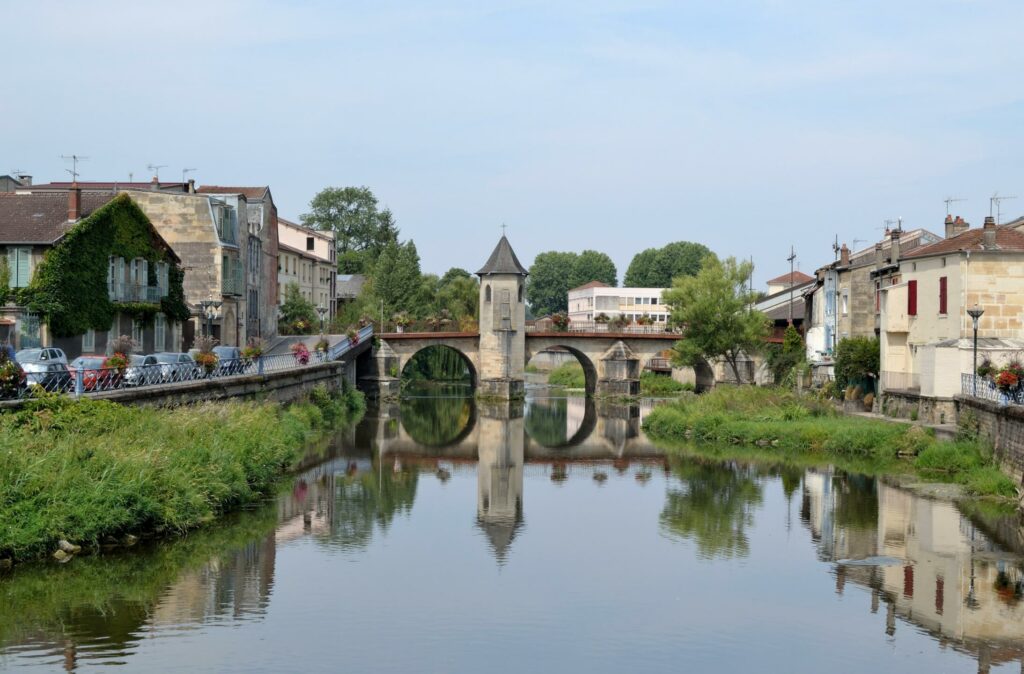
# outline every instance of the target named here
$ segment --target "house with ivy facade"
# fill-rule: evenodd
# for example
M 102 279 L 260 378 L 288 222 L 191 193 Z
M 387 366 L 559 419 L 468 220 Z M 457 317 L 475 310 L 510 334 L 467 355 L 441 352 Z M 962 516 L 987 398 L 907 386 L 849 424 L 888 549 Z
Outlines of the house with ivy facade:
M 0 340 L 9 342 L 17 349 L 39 346 L 61 347 L 70 359 L 81 354 L 104 354 L 114 336 L 132 335 L 140 352 L 177 351 L 182 349 L 182 324 L 191 313 L 184 299 L 182 262 L 139 207 L 125 193 L 85 192 L 74 186 L 67 190 L 0 194 L 0 293 L 4 297 L 0 311 Z

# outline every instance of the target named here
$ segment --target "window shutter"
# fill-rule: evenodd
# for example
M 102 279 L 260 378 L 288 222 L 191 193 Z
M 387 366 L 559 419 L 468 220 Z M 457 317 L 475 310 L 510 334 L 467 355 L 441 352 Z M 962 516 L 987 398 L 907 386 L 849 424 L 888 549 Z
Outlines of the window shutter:
M 28 287 L 30 280 L 30 270 L 31 248 L 18 248 L 17 272 L 18 282 L 16 287 Z
M 125 293 L 125 279 L 126 267 L 124 258 L 119 257 L 116 258 L 115 279 L 116 288 L 115 291 L 116 298 L 123 298 Z
M 144 259 L 140 259 L 140 275 L 139 286 L 145 287 L 149 285 L 148 266 L 148 260 Z
M 917 316 L 917 280 L 912 280 L 908 282 L 908 308 L 907 312 L 909 316 Z
M 10 285 L 12 288 L 19 287 L 17 273 L 17 269 L 18 249 L 13 247 L 7 247 L 7 256 L 8 268 L 10 275 Z
M 115 258 L 112 256 L 108 256 L 108 272 L 107 277 L 108 293 L 108 297 L 111 301 L 115 298 L 114 289 L 115 267 Z
M 944 276 L 939 278 L 939 313 L 944 315 L 947 314 L 947 277 Z

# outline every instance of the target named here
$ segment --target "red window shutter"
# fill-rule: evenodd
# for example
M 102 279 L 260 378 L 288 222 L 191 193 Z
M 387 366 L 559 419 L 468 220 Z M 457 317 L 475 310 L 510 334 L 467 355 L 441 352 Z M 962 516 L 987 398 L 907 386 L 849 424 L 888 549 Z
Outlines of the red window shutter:
M 917 280 L 912 280 L 908 282 L 908 315 L 913 316 L 917 315 Z
M 939 313 L 944 315 L 947 314 L 947 277 L 940 277 L 939 282 Z

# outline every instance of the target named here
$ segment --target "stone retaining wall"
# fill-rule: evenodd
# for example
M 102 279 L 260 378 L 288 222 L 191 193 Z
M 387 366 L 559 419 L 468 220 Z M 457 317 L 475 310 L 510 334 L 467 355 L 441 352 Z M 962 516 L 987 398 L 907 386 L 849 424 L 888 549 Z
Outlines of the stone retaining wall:
M 337 360 L 284 371 L 260 375 L 256 374 L 168 384 L 163 386 L 124 389 L 88 395 L 93 399 L 110 401 L 125 404 L 155 407 L 172 407 L 206 401 L 222 400 L 232 398 L 270 400 L 285 403 L 302 397 L 315 387 L 321 385 L 332 391 L 342 389 L 346 364 Z M 15 400 L 0 402 L 0 410 L 19 409 L 25 401 Z
M 993 444 L 996 457 L 1004 471 L 1019 483 L 1024 479 L 1024 406 L 1014 405 L 1002 406 L 997 403 L 969 396 L 957 395 L 954 399 L 957 411 L 958 425 L 976 428 L 978 435 Z
M 916 391 L 888 389 L 881 393 L 878 409 L 882 414 L 892 417 L 916 420 L 924 424 L 937 425 L 955 423 L 957 416 L 957 410 L 953 399 L 945 398 L 923 397 Z

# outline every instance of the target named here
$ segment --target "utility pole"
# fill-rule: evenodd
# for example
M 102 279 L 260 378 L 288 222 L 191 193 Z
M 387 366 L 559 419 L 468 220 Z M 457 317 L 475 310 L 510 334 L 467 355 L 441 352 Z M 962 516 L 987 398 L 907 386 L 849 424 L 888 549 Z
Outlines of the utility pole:
M 790 296 L 789 309 L 789 325 L 793 325 L 793 302 L 794 270 L 794 262 L 796 258 L 795 252 L 791 244 L 791 255 L 786 259 L 790 262 L 791 272 L 789 279 Z

